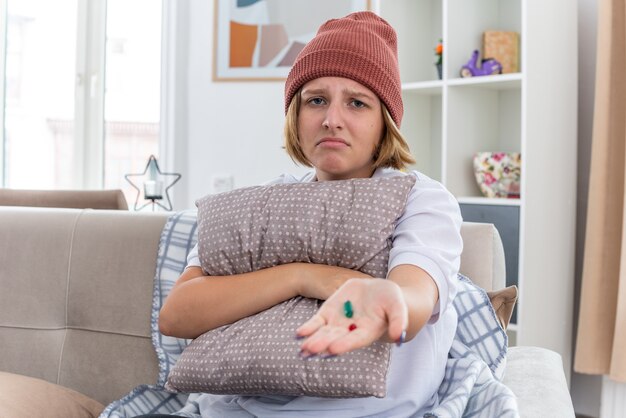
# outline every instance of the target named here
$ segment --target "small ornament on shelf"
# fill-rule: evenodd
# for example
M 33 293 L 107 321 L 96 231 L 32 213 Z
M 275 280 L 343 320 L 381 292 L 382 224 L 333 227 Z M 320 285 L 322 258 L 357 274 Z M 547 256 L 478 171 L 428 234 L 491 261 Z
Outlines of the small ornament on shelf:
M 474 50 L 470 59 L 466 64 L 462 66 L 460 73 L 461 77 L 469 77 L 490 75 L 502 73 L 502 65 L 497 60 L 490 58 L 481 60 L 479 65 L 479 50 Z
M 437 57 L 435 64 L 437 71 L 438 77 L 441 81 L 442 77 L 442 72 L 443 50 L 443 44 L 442 39 L 439 39 L 439 41 L 435 48 L 434 47 L 436 57 Z
M 502 74 L 519 72 L 519 37 L 518 33 L 509 31 L 498 31 L 490 30 L 483 33 L 483 56 L 487 58 L 491 58 L 495 59 L 502 64 Z
M 512 152 L 476 152 L 473 158 L 474 175 L 477 183 L 481 191 L 485 197 L 496 198 L 520 198 L 521 168 L 521 154 Z

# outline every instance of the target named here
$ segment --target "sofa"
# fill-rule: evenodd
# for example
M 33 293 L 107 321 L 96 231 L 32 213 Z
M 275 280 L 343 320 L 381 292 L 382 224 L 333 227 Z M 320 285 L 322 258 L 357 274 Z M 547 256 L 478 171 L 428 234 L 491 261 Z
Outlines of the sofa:
M 41 190 L 19 189 L 0 188 L 0 206 L 54 207 L 59 208 L 74 208 L 79 209 L 88 208 L 95 209 L 128 210 L 127 202 L 122 190 L 118 189 L 102 190 Z
M 0 207 L 0 417 L 96 417 L 107 404 L 122 397 L 138 385 L 157 382 L 158 362 L 151 340 L 151 314 L 153 285 L 160 235 L 170 213 L 105 210 L 18 207 Z M 510 347 L 503 381 L 517 396 L 521 417 L 573 417 L 574 413 L 560 355 L 540 347 Z M 500 289 L 504 284 L 504 257 L 501 240 L 495 228 L 488 224 L 464 223 L 462 230 L 464 245 L 460 271 L 484 289 Z

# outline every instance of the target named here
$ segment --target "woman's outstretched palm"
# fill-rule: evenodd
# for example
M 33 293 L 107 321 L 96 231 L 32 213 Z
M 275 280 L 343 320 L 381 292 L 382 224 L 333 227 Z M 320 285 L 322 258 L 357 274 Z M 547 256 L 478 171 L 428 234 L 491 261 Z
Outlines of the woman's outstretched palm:
M 323 353 L 330 355 L 340 354 L 367 346 L 383 337 L 387 337 L 388 341 L 398 341 L 407 327 L 408 317 L 406 304 L 400 287 L 394 282 L 383 279 L 364 280 L 356 279 L 351 279 L 344 284 L 325 302 L 314 316 L 299 328 L 297 332 L 299 337 L 307 337 L 301 347 L 304 356 Z M 349 302 L 348 310 L 353 312 L 352 318 L 346 315 L 346 302 Z

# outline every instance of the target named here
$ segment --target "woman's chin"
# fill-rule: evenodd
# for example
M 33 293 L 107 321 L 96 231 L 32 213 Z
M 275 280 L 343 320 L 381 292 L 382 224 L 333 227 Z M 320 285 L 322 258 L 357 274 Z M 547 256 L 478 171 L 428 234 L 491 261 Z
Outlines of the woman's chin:
M 341 158 L 332 157 L 334 158 L 326 158 L 322 161 L 313 161 L 313 165 L 318 173 L 326 173 L 330 175 L 340 175 L 343 173 L 347 173 L 351 170 L 349 168 Z
M 342 180 L 356 178 L 367 178 L 371 176 L 374 170 L 373 168 L 369 169 L 357 170 L 356 169 L 352 170 L 344 168 L 342 169 L 334 168 L 336 169 L 325 169 L 319 166 L 316 170 L 316 175 L 317 179 L 321 181 L 328 180 Z

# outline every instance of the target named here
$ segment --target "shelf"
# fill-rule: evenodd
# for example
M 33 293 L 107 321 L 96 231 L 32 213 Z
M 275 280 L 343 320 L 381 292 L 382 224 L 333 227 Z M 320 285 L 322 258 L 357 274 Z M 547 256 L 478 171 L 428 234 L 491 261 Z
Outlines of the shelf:
M 442 183 L 457 199 L 463 218 L 469 222 L 486 222 L 495 225 L 502 239 L 505 261 L 507 285 L 518 285 L 521 293 L 507 332 L 510 344 L 536 345 L 548 347 L 560 353 L 566 366 L 571 362 L 571 304 L 573 264 L 572 231 L 575 215 L 571 202 L 575 183 L 576 156 L 571 143 L 576 137 L 576 78 L 570 70 L 576 67 L 576 4 L 566 0 L 548 2 L 537 0 L 374 0 L 375 9 L 397 29 L 404 115 L 401 128 L 417 162 L 411 167 Z M 475 182 L 473 159 L 477 152 L 522 152 L 523 196 L 517 199 L 485 198 Z M 468 63 L 475 49 L 482 53 L 483 33 L 489 30 L 518 32 L 519 72 L 463 78 L 459 70 Z M 443 39 L 443 79 L 439 80 L 435 65 L 434 47 Z M 560 172 L 547 183 L 542 173 Z M 555 301 L 551 297 L 555 292 L 565 296 Z M 554 29 L 554 21 L 560 21 L 559 30 Z M 559 154 L 557 159 L 545 157 Z
M 416 164 L 411 167 L 437 180 L 441 180 L 442 166 L 442 105 L 443 94 L 431 94 L 425 93 L 428 89 L 403 91 L 403 95 L 405 110 L 405 116 L 402 122 L 402 130 L 411 133 L 406 137 L 410 148 L 416 160 Z
M 445 162 L 445 186 L 456 196 L 482 196 L 474 179 L 473 157 L 478 152 L 521 152 L 522 148 L 522 100 L 521 89 L 512 89 L 502 90 L 480 87 L 472 83 L 470 87 L 452 87 L 448 89 L 445 115 L 447 121 Z
M 408 93 L 412 94 L 435 95 L 442 95 L 443 82 L 440 80 L 433 80 L 431 81 L 416 82 L 406 83 L 402 84 L 402 91 Z
M 447 67 L 444 72 L 450 80 L 459 77 L 459 72 L 462 66 L 466 64 L 472 55 L 472 51 L 478 49 L 481 53 L 480 60 L 482 57 L 482 37 L 485 30 L 495 30 L 512 31 L 522 34 L 522 0 L 446 0 L 447 12 L 446 30 L 444 42 L 444 61 Z M 526 42 L 526 36 L 520 36 L 522 42 Z M 524 69 L 523 62 L 520 68 Z
M 521 199 L 517 198 L 496 198 L 478 197 L 465 196 L 461 197 L 457 197 L 458 204 L 465 204 L 488 205 L 513 206 L 521 206 Z
M 427 95 L 441 95 L 444 84 L 451 86 L 478 86 L 482 88 L 488 88 L 496 90 L 501 90 L 518 89 L 521 87 L 522 73 L 515 73 L 511 74 L 506 74 L 464 78 L 453 78 L 445 81 L 439 80 L 412 82 L 402 84 L 402 91 Z
M 485 76 L 462 78 L 455 78 L 447 80 L 447 84 L 450 86 L 478 86 L 482 88 L 488 88 L 496 90 L 503 90 L 518 89 L 521 87 L 522 75 L 521 73 L 513 73 L 511 74 L 504 74 Z
M 378 10 L 381 14 L 396 30 L 398 34 L 398 53 L 401 79 L 406 82 L 428 82 L 437 78 L 437 73 L 434 64 L 434 48 L 443 36 L 443 0 L 403 0 L 385 1 L 379 0 L 374 2 L 374 10 Z M 411 36 L 401 36 L 410 32 Z

